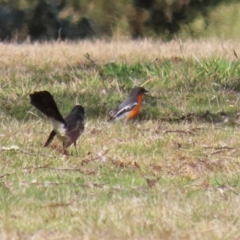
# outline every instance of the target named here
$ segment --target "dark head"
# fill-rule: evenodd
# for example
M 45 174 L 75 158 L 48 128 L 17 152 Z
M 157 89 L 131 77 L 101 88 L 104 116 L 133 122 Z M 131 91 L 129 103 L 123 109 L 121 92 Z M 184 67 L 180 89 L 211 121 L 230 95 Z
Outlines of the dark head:
M 145 89 L 146 88 L 140 87 L 135 87 L 131 90 L 130 94 L 131 96 L 135 95 L 139 95 L 139 94 L 143 95 L 148 92 L 150 92 Z
M 72 115 L 73 114 L 81 115 L 82 119 L 84 118 L 84 112 L 85 114 L 84 109 L 81 105 L 76 105 L 72 110 L 70 114 Z

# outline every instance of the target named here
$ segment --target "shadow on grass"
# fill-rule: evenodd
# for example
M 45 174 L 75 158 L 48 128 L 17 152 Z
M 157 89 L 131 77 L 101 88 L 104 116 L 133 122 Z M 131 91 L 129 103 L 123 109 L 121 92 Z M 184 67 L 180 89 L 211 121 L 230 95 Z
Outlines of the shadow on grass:
M 240 78 L 238 77 L 231 80 L 228 81 L 230 82 L 223 84 L 222 83 L 222 88 L 225 90 L 232 91 L 238 93 L 240 92 Z
M 94 119 L 98 119 L 99 117 L 104 118 L 108 110 L 106 104 L 101 100 L 99 96 L 93 96 L 89 93 L 84 93 L 80 95 L 76 93 L 72 94 L 72 93 L 67 96 L 61 93 L 54 93 L 53 95 L 60 112 L 65 118 L 77 103 L 83 106 L 85 110 L 85 114 L 87 118 Z M 30 99 L 28 95 L 23 97 L 19 97 L 19 101 L 15 100 L 8 101 L 0 98 L 0 111 L 13 118 L 19 121 L 28 121 L 34 117 L 28 112 L 33 112 L 38 115 L 42 115 L 39 111 L 30 104 Z
M 206 122 L 214 124 L 225 123 L 229 124 L 234 125 L 239 121 L 240 116 L 240 112 L 223 112 L 213 113 L 207 110 L 206 112 L 202 113 L 188 113 L 182 116 L 179 112 L 173 113 L 172 117 L 163 117 L 161 111 L 160 107 L 157 106 L 157 100 L 150 97 L 152 96 L 147 96 L 145 101 L 149 104 L 143 106 L 137 120 L 141 122 L 149 120 L 167 122 L 171 123 L 186 122 Z M 85 117 L 88 119 L 100 119 L 107 120 L 109 111 L 117 106 L 115 103 L 109 104 L 106 99 L 101 98 L 101 96 L 92 96 L 92 93 L 86 92 L 80 95 L 77 92 L 69 94 L 65 93 L 54 93 L 54 98 L 61 113 L 65 117 L 68 115 L 74 106 L 77 98 L 79 103 L 85 108 Z M 9 116 L 19 121 L 27 121 L 33 118 L 32 114 L 29 112 L 33 112 L 41 117 L 42 114 L 30 104 L 30 100 L 28 96 L 24 96 L 21 100 L 10 101 L 0 98 L 0 102 L 1 106 L 0 110 Z
M 227 112 L 211 113 L 211 112 L 207 110 L 205 113 L 189 113 L 180 117 L 174 118 L 161 118 L 158 120 L 171 123 L 173 122 L 177 123 L 184 122 L 204 122 L 214 124 L 229 123 L 227 124 L 234 125 L 238 123 L 240 117 L 240 113 L 238 112 Z

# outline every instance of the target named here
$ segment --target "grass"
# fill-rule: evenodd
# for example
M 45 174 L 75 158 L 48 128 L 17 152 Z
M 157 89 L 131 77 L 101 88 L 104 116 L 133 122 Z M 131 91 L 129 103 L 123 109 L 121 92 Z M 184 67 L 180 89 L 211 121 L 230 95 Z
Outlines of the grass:
M 239 66 L 238 54 L 239 43 L 232 41 L 223 42 L 211 41 L 174 41 L 167 43 L 145 40 L 137 42 L 130 41 L 63 43 L 55 43 L 28 45 L 0 44 L 1 58 L 0 93 L 0 132 L 1 144 L 0 157 L 1 161 L 0 176 L 0 234 L 1 238 L 48 239 L 239 239 L 239 175 L 240 171 L 239 146 Z M 86 128 L 77 145 L 78 154 L 71 148 L 72 156 L 64 156 L 52 147 L 60 144 L 56 138 L 50 148 L 42 147 L 51 129 L 50 125 L 44 116 L 29 104 L 29 92 L 48 89 L 53 94 L 63 116 L 67 115 L 75 103 L 81 103 L 86 109 Z M 134 121 L 127 123 L 117 122 L 107 123 L 107 113 L 126 97 L 130 88 L 142 85 L 151 92 L 146 98 L 139 117 Z

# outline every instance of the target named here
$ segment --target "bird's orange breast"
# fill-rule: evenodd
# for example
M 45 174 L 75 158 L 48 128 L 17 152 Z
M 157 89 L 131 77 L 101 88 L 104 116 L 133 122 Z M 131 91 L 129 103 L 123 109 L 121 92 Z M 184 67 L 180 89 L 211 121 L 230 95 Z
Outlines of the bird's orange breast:
M 137 105 L 134 109 L 129 112 L 127 119 L 129 120 L 135 118 L 139 113 L 141 108 L 143 96 L 143 94 L 139 94 L 137 97 L 137 101 L 138 103 Z

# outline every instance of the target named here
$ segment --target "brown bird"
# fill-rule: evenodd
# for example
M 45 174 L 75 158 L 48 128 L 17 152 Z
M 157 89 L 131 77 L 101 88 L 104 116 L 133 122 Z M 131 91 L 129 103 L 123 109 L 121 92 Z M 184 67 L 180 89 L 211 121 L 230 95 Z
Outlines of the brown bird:
M 80 105 L 76 105 L 72 110 L 68 116 L 64 119 L 59 111 L 57 106 L 51 94 L 47 91 L 41 91 L 30 94 L 31 104 L 47 116 L 52 123 L 53 129 L 50 134 L 44 146 L 45 147 L 49 146 L 52 141 L 56 135 L 63 143 L 63 147 L 64 149 L 68 148 L 73 143 L 76 149 L 76 142 L 77 140 L 84 130 L 84 108 Z

